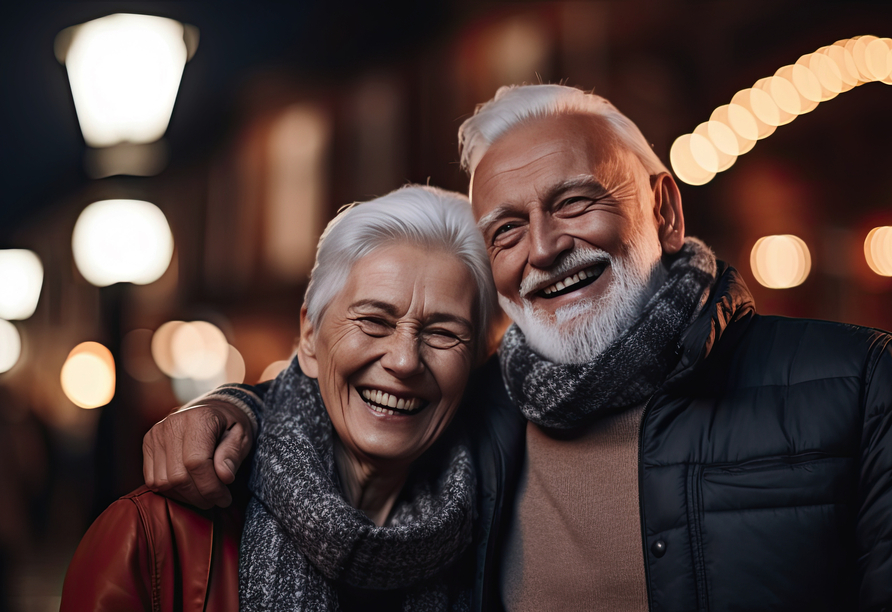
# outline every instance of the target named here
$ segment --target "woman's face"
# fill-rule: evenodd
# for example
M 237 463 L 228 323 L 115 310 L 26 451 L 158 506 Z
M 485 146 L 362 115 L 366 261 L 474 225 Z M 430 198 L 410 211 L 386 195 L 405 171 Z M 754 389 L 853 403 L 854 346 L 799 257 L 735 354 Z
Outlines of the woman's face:
M 302 310 L 299 360 L 305 374 L 318 379 L 323 400 L 340 440 L 355 457 L 376 463 L 409 463 L 422 454 L 443 432 L 459 406 L 475 354 L 473 316 L 476 284 L 468 268 L 451 254 L 402 244 L 379 249 L 359 261 L 352 269 L 345 286 L 326 308 L 318 330 L 313 328 Z

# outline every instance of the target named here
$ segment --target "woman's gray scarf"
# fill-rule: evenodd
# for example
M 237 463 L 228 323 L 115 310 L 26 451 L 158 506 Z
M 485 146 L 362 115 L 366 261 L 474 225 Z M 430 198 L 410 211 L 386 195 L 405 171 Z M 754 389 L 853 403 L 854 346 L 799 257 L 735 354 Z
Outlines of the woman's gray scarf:
M 409 478 L 386 527 L 378 527 L 360 511 L 350 506 L 342 497 L 334 461 L 333 428 L 322 401 L 317 382 L 301 373 L 296 361 L 276 379 L 266 394 L 263 430 L 258 439 L 250 485 L 253 496 L 248 507 L 240 551 L 239 578 L 240 610 L 339 610 L 338 585 L 343 583 L 367 589 L 404 589 L 403 610 L 466 609 L 467 599 L 451 597 L 441 571 L 457 558 L 471 540 L 475 482 L 469 452 L 464 444 L 453 444 L 438 474 Z
M 642 403 L 657 390 L 679 360 L 679 340 L 697 312 L 704 294 L 713 284 L 716 273 L 715 256 L 700 240 L 688 238 L 681 250 L 670 263 L 666 280 L 647 303 L 639 317 L 619 338 L 592 361 L 581 364 L 559 364 L 548 361 L 534 352 L 527 344 L 524 335 L 516 325 L 511 325 L 503 339 L 499 353 L 503 376 L 510 396 L 529 421 L 546 428 L 568 429 L 584 425 L 598 417 Z

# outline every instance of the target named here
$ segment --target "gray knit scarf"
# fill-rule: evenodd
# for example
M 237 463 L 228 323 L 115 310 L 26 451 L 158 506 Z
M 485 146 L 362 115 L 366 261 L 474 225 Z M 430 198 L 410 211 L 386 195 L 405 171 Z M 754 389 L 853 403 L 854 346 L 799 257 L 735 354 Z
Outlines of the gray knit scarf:
M 499 353 L 503 376 L 510 396 L 529 421 L 546 428 L 568 429 L 584 425 L 600 416 L 642 403 L 656 391 L 680 359 L 679 340 L 697 312 L 705 292 L 711 287 L 717 273 L 714 254 L 700 240 L 688 238 L 683 247 L 670 263 L 666 280 L 644 307 L 641 315 L 619 338 L 592 361 L 581 364 L 559 364 L 548 361 L 534 352 L 527 344 L 524 335 L 516 325 L 511 325 L 503 339 Z
M 240 610 L 339 610 L 338 591 L 341 584 L 370 589 L 403 589 L 402 610 L 462 610 L 468 607 L 468 591 L 454 598 L 454 589 L 443 580 L 442 570 L 455 560 L 471 540 L 475 482 L 469 451 L 464 444 L 454 444 L 438 464 L 441 468 L 410 476 L 386 526 L 378 527 L 360 511 L 350 506 L 342 496 L 334 460 L 333 428 L 322 401 L 317 382 L 301 373 L 296 361 L 275 380 L 265 396 L 263 431 L 258 439 L 250 485 L 253 496 L 248 507 L 240 552 L 239 577 Z

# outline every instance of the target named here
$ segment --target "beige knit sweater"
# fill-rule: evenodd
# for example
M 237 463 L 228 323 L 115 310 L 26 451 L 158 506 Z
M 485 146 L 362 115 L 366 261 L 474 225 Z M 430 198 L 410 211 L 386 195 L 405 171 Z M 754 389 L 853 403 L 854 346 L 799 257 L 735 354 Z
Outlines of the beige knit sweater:
M 647 610 L 647 600 L 638 495 L 638 433 L 643 410 L 643 405 L 599 420 L 585 430 L 571 436 L 554 437 L 534 424 L 528 422 L 526 452 L 517 500 L 501 566 L 501 592 L 504 605 L 509 612 L 558 610 L 567 611 L 643 612 Z

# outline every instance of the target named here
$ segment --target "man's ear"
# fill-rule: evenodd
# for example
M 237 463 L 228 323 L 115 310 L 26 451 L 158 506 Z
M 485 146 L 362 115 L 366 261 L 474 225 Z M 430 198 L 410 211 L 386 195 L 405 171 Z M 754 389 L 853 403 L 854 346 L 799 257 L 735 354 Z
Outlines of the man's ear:
M 683 247 L 685 235 L 684 228 L 684 222 L 681 197 L 678 187 L 672 176 L 667 173 L 662 173 L 651 177 L 651 182 L 654 195 L 654 213 L 658 228 L 658 235 L 664 254 L 675 254 Z
M 298 359 L 302 372 L 310 378 L 318 378 L 318 373 L 319 369 L 316 354 L 316 342 L 315 329 L 307 315 L 307 307 L 303 306 L 300 312 L 300 334 L 297 353 Z

